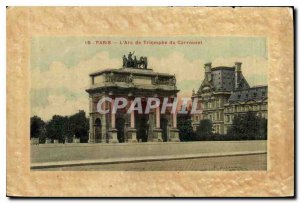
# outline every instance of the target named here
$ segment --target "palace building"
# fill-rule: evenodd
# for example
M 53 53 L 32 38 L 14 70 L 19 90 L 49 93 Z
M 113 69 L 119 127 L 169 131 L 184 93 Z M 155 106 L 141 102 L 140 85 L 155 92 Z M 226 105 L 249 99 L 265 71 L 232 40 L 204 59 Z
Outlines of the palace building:
M 157 142 L 180 141 L 177 126 L 177 122 L 176 111 L 174 114 L 169 107 L 164 114 L 161 114 L 161 106 L 150 110 L 149 114 L 145 114 L 145 108 L 148 98 L 153 97 L 158 98 L 162 102 L 166 96 L 170 103 L 176 98 L 179 91 L 176 86 L 176 80 L 175 75 L 155 72 L 151 69 L 147 68 L 147 57 L 140 57 L 140 60 L 133 56 L 134 53 L 129 53 L 128 58 L 124 55 L 123 58 L 123 67 L 118 69 L 108 69 L 90 74 L 90 87 L 86 90 L 89 94 L 90 113 L 89 114 L 89 123 L 90 127 L 89 138 L 89 143 L 112 143 L 135 142 Z M 115 98 L 122 97 L 127 99 L 128 105 L 122 109 L 118 109 L 114 114 L 112 110 Z M 141 98 L 143 113 L 136 111 L 127 112 L 130 105 L 136 97 Z M 102 108 L 110 111 L 106 114 L 100 114 L 97 110 L 97 105 L 99 100 L 105 97 L 110 97 L 112 102 L 104 102 Z
M 235 115 L 245 113 L 251 111 L 256 113 L 256 115 L 267 118 L 267 100 L 268 86 L 262 86 L 250 87 L 246 79 L 242 73 L 242 63 L 236 62 L 234 66 L 230 67 L 221 66 L 212 68 L 212 64 L 207 62 L 204 66 L 205 72 L 205 76 L 200 87 L 196 93 L 193 90 L 192 99 L 198 98 L 198 108 L 202 109 L 202 113 L 192 115 L 192 125 L 194 130 L 196 130 L 202 119 L 210 119 L 213 125 L 214 133 L 221 134 L 227 134 L 229 128 L 232 124 L 233 119 Z

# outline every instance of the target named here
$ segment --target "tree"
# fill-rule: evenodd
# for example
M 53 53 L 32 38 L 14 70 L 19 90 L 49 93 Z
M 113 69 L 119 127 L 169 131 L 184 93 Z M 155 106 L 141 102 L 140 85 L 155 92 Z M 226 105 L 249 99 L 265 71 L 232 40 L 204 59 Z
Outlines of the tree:
M 201 140 L 212 140 L 213 132 L 213 126 L 210 120 L 208 119 L 203 119 L 205 120 L 201 120 L 199 125 L 196 130 L 196 139 L 200 141 Z
M 228 131 L 228 135 L 230 135 L 234 137 L 234 139 L 239 140 L 249 140 L 262 139 L 266 139 L 267 137 L 267 119 L 262 118 L 258 116 L 253 112 L 248 112 L 245 114 L 241 114 L 234 117 L 232 126 L 230 127 Z
M 37 116 L 33 116 L 32 118 L 31 116 L 30 123 L 30 138 L 40 138 L 43 133 L 44 127 L 45 127 L 45 123 L 41 118 Z
M 192 122 L 190 114 L 180 114 L 178 115 L 177 126 L 179 130 L 179 136 L 181 141 L 191 141 L 195 140 L 195 134 L 192 127 Z
M 88 118 L 86 118 L 85 112 L 82 110 L 79 111 L 79 112 L 71 116 L 70 116 L 69 120 L 70 130 L 73 136 L 74 134 L 76 138 L 80 138 L 81 143 L 82 142 L 86 142 L 88 141 L 88 137 L 89 123 Z
M 260 124 L 259 131 L 259 139 L 266 140 L 267 138 L 267 126 L 268 120 L 264 118 L 261 118 L 260 121 L 259 126 Z
M 55 139 L 60 141 L 58 142 L 64 142 L 66 134 L 67 134 L 68 130 L 68 118 L 66 115 L 65 117 L 57 115 L 54 115 L 51 120 L 47 123 L 46 127 L 47 133 L 47 137 L 53 140 Z

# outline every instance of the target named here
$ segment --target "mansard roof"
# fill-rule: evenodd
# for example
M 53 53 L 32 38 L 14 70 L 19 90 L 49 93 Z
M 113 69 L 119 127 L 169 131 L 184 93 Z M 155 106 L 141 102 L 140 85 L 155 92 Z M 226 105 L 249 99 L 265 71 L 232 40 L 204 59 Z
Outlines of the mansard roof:
M 213 91 L 218 92 L 230 92 L 235 90 L 235 67 L 219 66 L 211 69 L 211 73 L 212 79 L 211 81 L 206 81 L 208 80 L 204 79 L 197 93 L 201 93 L 201 90 L 203 86 L 210 84 L 213 89 Z M 250 88 L 249 84 L 248 83 L 244 77 L 242 73 L 241 74 L 240 72 L 241 76 L 238 89 L 246 89 Z
M 221 66 L 216 67 L 212 68 L 212 71 L 221 70 L 221 71 L 224 70 L 235 71 L 235 67 Z
M 255 101 L 262 101 L 268 98 L 268 86 L 254 86 L 254 87 L 246 89 L 233 91 L 233 92 L 230 97 L 229 96 L 228 102 L 232 103 L 233 102 L 240 102 Z

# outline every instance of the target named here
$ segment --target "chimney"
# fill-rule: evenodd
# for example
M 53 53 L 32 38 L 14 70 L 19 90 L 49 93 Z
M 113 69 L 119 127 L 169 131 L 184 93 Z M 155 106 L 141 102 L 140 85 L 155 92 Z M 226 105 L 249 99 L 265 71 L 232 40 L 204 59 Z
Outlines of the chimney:
M 205 73 L 205 79 L 208 79 L 206 80 L 211 81 L 211 70 L 212 64 L 210 61 L 209 63 L 205 63 L 204 65 Z
M 238 89 L 239 87 L 239 86 L 241 79 L 241 67 L 242 63 L 240 62 L 235 62 L 235 67 L 234 65 L 235 69 L 235 89 Z

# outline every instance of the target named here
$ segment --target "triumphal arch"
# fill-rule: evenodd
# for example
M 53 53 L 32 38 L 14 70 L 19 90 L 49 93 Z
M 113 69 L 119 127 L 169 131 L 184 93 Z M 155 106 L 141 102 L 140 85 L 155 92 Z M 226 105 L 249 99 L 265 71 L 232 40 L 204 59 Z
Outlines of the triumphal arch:
M 130 52 L 127 57 L 123 55 L 123 67 L 118 69 L 108 69 L 90 74 L 90 87 L 86 90 L 89 94 L 89 102 L 90 106 L 89 119 L 89 143 L 113 143 L 136 142 L 170 142 L 180 141 L 177 126 L 177 116 L 176 111 L 173 111 L 169 105 L 163 114 L 161 110 L 164 99 L 171 103 L 176 99 L 179 91 L 176 86 L 176 80 L 175 75 L 164 73 L 155 72 L 148 68 L 148 64 L 147 57 L 141 57 L 137 58 L 134 54 Z M 123 97 L 129 102 L 126 106 L 114 112 L 113 107 L 117 98 Z M 158 106 L 146 113 L 145 110 L 149 98 L 157 98 L 161 102 Z M 128 109 L 132 103 L 136 98 L 140 98 L 142 111 L 134 110 L 128 113 Z M 102 109 L 107 110 L 108 114 L 99 112 L 99 101 L 105 98 L 109 98 L 109 101 L 105 100 L 100 105 Z

